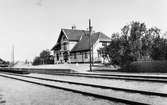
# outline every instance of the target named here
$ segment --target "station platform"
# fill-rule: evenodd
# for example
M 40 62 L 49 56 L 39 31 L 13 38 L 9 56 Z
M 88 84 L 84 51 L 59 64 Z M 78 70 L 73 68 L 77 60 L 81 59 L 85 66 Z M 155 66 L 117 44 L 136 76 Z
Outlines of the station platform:
M 63 69 L 61 70 L 70 69 L 76 71 L 74 72 L 85 73 L 90 71 L 90 65 L 88 64 L 80 64 L 76 63 L 78 64 L 57 64 L 43 65 L 32 66 L 30 65 L 17 65 L 13 67 L 16 68 L 20 68 L 35 69 L 58 69 L 56 70 L 60 69 L 58 70 Z M 101 64 L 95 64 L 92 66 L 92 70 L 95 71 L 115 71 L 119 68 L 115 68 L 114 66 L 105 66 Z

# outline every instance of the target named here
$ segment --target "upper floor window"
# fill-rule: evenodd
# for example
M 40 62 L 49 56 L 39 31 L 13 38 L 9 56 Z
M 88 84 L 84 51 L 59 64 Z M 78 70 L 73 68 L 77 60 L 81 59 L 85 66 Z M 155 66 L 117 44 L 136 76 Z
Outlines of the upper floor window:
M 62 45 L 64 46 L 64 50 L 67 50 L 67 44 Z
M 61 39 L 61 42 L 62 44 L 67 41 L 67 39 L 65 35 L 63 35 Z
M 66 37 L 64 35 L 63 37 L 63 41 L 66 41 Z
M 107 43 L 106 42 L 102 42 L 102 46 L 105 46 L 103 47 L 107 46 Z

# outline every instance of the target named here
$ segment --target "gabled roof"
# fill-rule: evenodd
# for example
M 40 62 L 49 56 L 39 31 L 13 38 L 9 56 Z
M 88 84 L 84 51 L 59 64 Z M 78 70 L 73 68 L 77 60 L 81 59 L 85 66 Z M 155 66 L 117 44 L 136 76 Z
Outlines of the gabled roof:
M 59 43 L 61 38 L 63 34 L 67 37 L 67 40 L 72 41 L 76 41 L 78 42 L 71 51 L 72 52 L 87 50 L 89 50 L 89 31 L 85 30 L 71 29 L 61 29 L 61 31 L 58 39 L 57 42 L 51 50 L 59 50 L 60 48 L 60 43 Z M 91 36 L 91 43 L 94 44 L 95 44 L 98 39 L 101 42 L 106 41 L 104 42 L 109 42 L 111 39 L 107 36 L 104 34 L 100 32 L 95 32 L 97 33 L 93 33 Z
M 86 36 L 82 36 L 82 39 L 75 45 L 71 51 L 72 52 L 85 51 L 89 50 L 89 37 L 87 34 Z M 93 46 L 96 42 L 98 40 L 102 42 L 105 42 L 103 41 L 108 42 L 112 40 L 107 36 L 104 34 L 100 32 L 96 32 L 98 33 L 93 33 L 91 36 L 91 46 L 93 43 Z
M 52 48 L 51 50 L 60 50 L 60 46 L 61 47 L 59 43 L 56 43 Z
M 112 40 L 110 38 L 103 33 L 99 32 L 98 33 L 99 39 L 98 37 L 99 41 L 104 42 L 102 41 L 109 42 Z
M 0 58 L 0 64 L 4 62 L 6 62 Z
M 81 37 L 82 36 L 86 35 L 90 32 L 85 30 L 71 29 L 62 29 L 62 30 L 66 36 L 69 41 L 79 41 Z
M 56 44 L 55 44 L 51 50 L 59 50 L 60 48 L 60 42 L 59 44 L 62 34 L 64 34 L 66 36 L 69 41 L 75 41 L 79 42 L 81 38 L 81 36 L 83 36 L 88 35 L 89 31 L 85 30 L 71 29 L 61 29 L 61 31 Z

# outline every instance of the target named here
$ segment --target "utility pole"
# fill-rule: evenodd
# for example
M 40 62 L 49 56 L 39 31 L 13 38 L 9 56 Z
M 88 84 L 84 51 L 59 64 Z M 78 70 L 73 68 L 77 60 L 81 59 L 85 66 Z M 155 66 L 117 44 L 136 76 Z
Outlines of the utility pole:
M 91 39 L 92 28 L 91 24 L 91 20 L 89 18 L 89 50 L 90 54 L 89 52 L 90 64 L 90 70 L 92 73 L 92 58 L 91 51 L 92 53 L 91 46 L 92 46 Z
M 12 58 L 11 56 L 12 60 L 12 66 L 14 66 L 15 59 L 14 61 L 15 57 L 14 59 L 14 45 L 12 45 L 12 56 L 11 54 Z

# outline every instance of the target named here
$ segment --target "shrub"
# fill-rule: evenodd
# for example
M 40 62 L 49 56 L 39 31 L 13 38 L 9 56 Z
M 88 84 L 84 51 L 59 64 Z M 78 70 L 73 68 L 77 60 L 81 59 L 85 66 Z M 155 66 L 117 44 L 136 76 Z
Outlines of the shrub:
M 159 73 L 157 72 L 162 73 L 167 72 L 167 61 L 141 61 L 143 62 L 139 61 L 137 61 L 130 64 L 130 65 L 125 67 L 121 69 L 120 70 L 120 71 L 129 72 L 156 72 Z
M 54 56 L 50 54 L 50 51 L 48 50 L 43 50 L 40 54 L 39 56 L 35 57 L 33 61 L 33 65 L 47 64 L 54 64 Z

